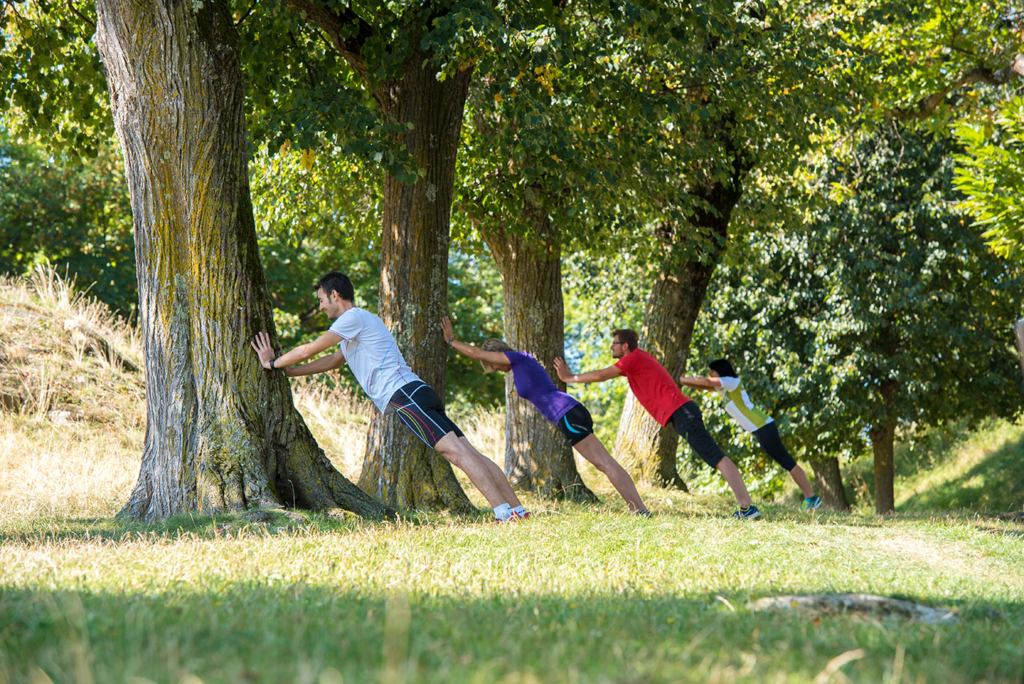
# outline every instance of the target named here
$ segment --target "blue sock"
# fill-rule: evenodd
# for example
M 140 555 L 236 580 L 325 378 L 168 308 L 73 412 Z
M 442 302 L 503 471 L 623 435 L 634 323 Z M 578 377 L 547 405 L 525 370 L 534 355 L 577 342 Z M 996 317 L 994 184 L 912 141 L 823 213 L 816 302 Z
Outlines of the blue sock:
M 495 514 L 496 518 L 502 521 L 507 521 L 511 517 L 513 510 L 511 506 L 507 503 L 504 503 L 499 506 L 493 509 Z
M 521 516 L 523 516 L 526 512 L 526 510 L 524 506 L 520 505 L 512 509 L 515 514 Z

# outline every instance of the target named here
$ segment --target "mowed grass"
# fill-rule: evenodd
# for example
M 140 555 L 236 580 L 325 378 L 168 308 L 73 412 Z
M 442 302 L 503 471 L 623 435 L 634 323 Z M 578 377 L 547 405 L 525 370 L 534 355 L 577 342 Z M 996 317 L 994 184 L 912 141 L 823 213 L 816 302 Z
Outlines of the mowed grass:
M 310 682 L 343 681 L 615 682 L 726 681 L 1019 681 L 1024 668 L 1021 527 L 953 519 L 866 520 L 828 515 L 807 518 L 778 509 L 763 523 L 738 524 L 705 514 L 700 505 L 663 506 L 655 520 L 638 520 L 606 507 L 550 509 L 527 523 L 509 526 L 440 517 L 395 525 L 339 524 L 316 518 L 300 526 L 242 524 L 237 517 L 173 520 L 160 527 L 123 526 L 108 519 L 36 527 L 5 536 L 0 557 L 0 669 L 6 681 L 83 681 L 207 681 Z M 901 597 L 956 611 L 955 623 L 938 626 L 872 615 L 808 616 L 751 612 L 749 601 L 766 595 L 822 592 L 864 592 Z
M 273 513 L 269 522 L 257 524 L 244 514 L 178 517 L 152 526 L 114 518 L 135 482 L 144 429 L 137 394 L 116 364 L 84 354 L 75 360 L 80 373 L 121 382 L 76 414 L 78 390 L 39 380 L 39 372 L 53 378 L 62 338 L 56 333 L 49 339 L 20 341 L 17 370 L 26 396 L 61 402 L 62 409 L 25 402 L 17 411 L 0 412 L 0 682 L 110 682 L 194 684 L 201 682 L 675 682 L 1017 682 L 1024 678 L 1024 525 L 973 514 L 920 511 L 880 519 L 870 515 L 806 514 L 788 505 L 764 504 L 765 520 L 746 523 L 723 519 L 731 503 L 720 496 L 640 489 L 656 518 L 635 519 L 592 467 L 580 468 L 603 502 L 590 508 L 528 499 L 534 518 L 514 525 L 494 525 L 483 508 L 479 516 L 407 515 L 396 524 L 335 521 L 316 514 Z M 771 595 L 864 591 L 951 610 L 954 620 L 937 625 L 872 614 L 812 615 L 753 611 L 751 601 Z M 300 387 L 297 404 L 337 467 L 354 479 L 361 464 L 367 406 L 316 387 Z M 500 414 L 473 413 L 459 417 L 475 443 L 498 461 L 502 447 Z

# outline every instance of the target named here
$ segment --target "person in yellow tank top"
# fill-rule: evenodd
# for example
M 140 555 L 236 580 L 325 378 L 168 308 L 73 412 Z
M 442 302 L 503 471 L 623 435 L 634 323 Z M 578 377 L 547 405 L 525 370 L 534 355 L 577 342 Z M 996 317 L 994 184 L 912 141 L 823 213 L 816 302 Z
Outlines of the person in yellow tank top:
M 801 490 L 805 498 L 801 508 L 809 510 L 819 508 L 822 502 L 812 488 L 805 473 L 785 447 L 773 419 L 754 405 L 731 364 L 727 359 L 718 359 L 709 364 L 710 370 L 709 377 L 679 377 L 680 385 L 692 388 L 718 392 L 724 401 L 726 410 L 747 432 L 753 434 L 766 454 L 787 470 Z

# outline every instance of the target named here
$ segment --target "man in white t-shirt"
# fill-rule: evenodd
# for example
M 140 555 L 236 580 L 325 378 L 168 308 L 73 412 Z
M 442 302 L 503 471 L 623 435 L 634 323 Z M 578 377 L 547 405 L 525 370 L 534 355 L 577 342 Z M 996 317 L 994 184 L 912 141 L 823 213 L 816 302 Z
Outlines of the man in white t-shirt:
M 506 521 L 529 517 L 499 467 L 472 446 L 461 431 L 447 416 L 442 402 L 433 389 L 414 374 L 405 361 L 393 336 L 379 317 L 354 305 L 354 286 L 345 274 L 332 271 L 319 280 L 317 290 L 320 307 L 333 322 L 329 330 L 317 339 L 279 356 L 272 350 L 268 333 L 260 332 L 252 344 L 264 368 L 272 370 L 281 369 L 289 377 L 330 371 L 347 363 L 362 388 L 382 413 L 396 412 L 401 420 L 420 439 L 465 473 L 493 507 L 497 520 Z M 335 353 L 295 366 L 336 345 L 340 347 Z

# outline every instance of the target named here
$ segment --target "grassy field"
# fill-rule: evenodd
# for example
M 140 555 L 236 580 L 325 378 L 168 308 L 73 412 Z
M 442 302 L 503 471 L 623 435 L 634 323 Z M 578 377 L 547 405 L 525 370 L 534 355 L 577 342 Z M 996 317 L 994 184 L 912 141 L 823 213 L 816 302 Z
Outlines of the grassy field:
M 0 411 L 0 682 L 193 683 L 201 682 L 484 682 L 1024 682 L 1024 525 L 977 513 L 1013 503 L 1023 483 L 995 479 L 1019 474 L 1022 426 L 995 422 L 967 436 L 938 440 L 900 458 L 928 467 L 906 467 L 898 488 L 900 513 L 883 519 L 867 514 L 802 513 L 789 504 L 764 504 L 765 520 L 746 524 L 724 519 L 729 501 L 719 496 L 640 489 L 656 516 L 652 520 L 634 519 L 591 468 L 581 469 L 604 502 L 592 508 L 530 500 L 534 518 L 518 525 L 493 525 L 486 517 L 410 516 L 395 524 L 342 523 L 313 514 L 273 513 L 269 523 L 241 514 L 211 517 L 184 516 L 149 526 L 114 518 L 134 482 L 144 430 L 141 381 L 121 363 L 138 357 L 130 331 L 92 318 L 90 325 L 112 343 L 116 356 L 89 348 L 64 321 L 75 309 L 69 296 L 31 294 L 7 284 L 0 286 L 0 390 L 18 407 Z M 358 475 L 366 406 L 313 386 L 299 386 L 298 405 L 337 466 L 350 477 Z M 950 619 L 940 625 L 859 610 L 840 614 L 755 611 L 753 600 L 777 595 L 864 592 L 950 610 Z M 501 415 L 478 413 L 459 417 L 486 453 L 500 460 Z M 986 495 L 992 489 L 1008 493 L 1005 503 Z

